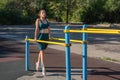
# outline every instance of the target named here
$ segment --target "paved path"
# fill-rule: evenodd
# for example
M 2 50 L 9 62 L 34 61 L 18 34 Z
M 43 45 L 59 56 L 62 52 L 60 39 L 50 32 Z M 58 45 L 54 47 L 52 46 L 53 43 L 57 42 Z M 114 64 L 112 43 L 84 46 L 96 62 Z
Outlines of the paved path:
M 38 51 L 39 51 L 36 45 L 32 44 L 31 43 L 30 50 L 30 63 L 31 63 L 30 67 L 30 71 L 26 72 L 25 70 L 24 72 L 24 43 L 22 42 L 12 40 L 2 39 L 0 37 L 0 43 L 1 41 L 0 48 L 0 80 L 65 80 L 65 56 L 64 51 L 55 49 L 53 48 L 49 48 L 48 47 L 47 52 L 45 55 L 45 63 L 47 72 L 47 76 L 46 77 L 42 77 L 40 72 L 35 72 L 35 65 L 34 65 L 37 59 Z M 97 59 L 92 58 L 88 58 L 88 69 L 89 74 L 88 76 L 88 80 L 120 80 L 120 65 L 115 63 L 104 61 Z M 71 54 L 72 73 L 72 80 L 81 80 L 81 66 L 82 62 L 81 59 L 81 55 L 76 54 L 72 53 Z M 5 59 L 7 58 L 8 60 Z
M 34 26 L 28 25 L 24 26 L 24 25 L 19 26 L 15 25 L 17 26 L 0 26 L 0 80 L 46 80 L 65 80 L 65 56 L 64 47 L 59 46 L 55 45 L 49 45 L 49 47 L 45 56 L 45 61 L 46 65 L 47 75 L 46 77 L 42 77 L 40 72 L 35 72 L 35 64 L 37 57 L 38 53 L 38 49 L 36 45 L 33 43 L 32 42 L 30 48 L 31 52 L 30 59 L 31 64 L 30 71 L 26 72 L 24 69 L 24 57 L 25 53 L 24 48 L 24 39 L 25 35 L 30 35 L 28 36 L 33 37 L 34 31 Z M 88 62 L 88 69 L 89 74 L 88 76 L 88 80 L 120 80 L 120 48 L 120 35 L 107 35 L 89 34 L 88 37 L 89 41 L 88 48 L 88 57 L 89 55 Z M 72 80 L 81 80 L 81 66 L 82 62 L 81 57 L 81 44 L 72 44 L 71 51 L 72 52 L 71 54 L 72 74 Z M 51 26 L 52 36 L 55 37 L 64 37 L 64 33 L 63 32 L 64 26 L 59 26 L 55 25 L 57 26 Z M 117 63 L 109 62 L 98 59 L 106 57 L 105 58 L 115 59 Z M 72 34 L 71 32 L 71 38 L 76 39 L 81 39 L 81 35 L 79 34 Z M 73 26 L 71 28 L 75 29 L 79 29 L 82 27 L 80 26 Z
M 89 34 L 88 37 L 89 42 L 88 47 L 89 52 L 88 55 L 89 57 L 100 58 L 105 59 L 109 59 L 118 63 L 120 63 L 120 48 L 119 50 L 120 44 L 120 35 L 105 35 L 101 34 L 103 35 L 97 34 Z M 35 29 L 34 25 L 15 25 L 11 26 L 13 25 L 8 26 L 6 25 L 2 25 L 4 26 L 0 26 L 0 36 L 3 37 L 10 39 L 11 37 L 11 39 L 15 39 L 20 41 L 24 40 L 25 36 L 27 35 L 32 38 L 33 38 L 34 34 L 34 27 Z M 51 32 L 53 37 L 63 37 L 64 39 L 64 32 L 63 34 L 64 26 L 60 25 L 54 25 L 56 24 L 52 25 L 51 26 Z M 72 44 L 72 52 L 77 53 L 75 54 L 80 54 L 81 56 L 81 44 Z M 75 34 L 71 33 L 71 39 L 79 39 L 80 41 L 81 37 L 81 34 L 73 33 Z M 50 46 L 50 48 L 52 48 L 60 50 L 64 50 L 64 48 L 60 46 Z M 74 25 L 69 28 L 74 29 L 80 29 L 81 27 L 81 25 L 74 26 Z M 96 27 L 101 28 L 101 26 L 104 28 L 105 28 L 107 27 L 103 27 L 103 25 L 91 25 L 88 27 Z

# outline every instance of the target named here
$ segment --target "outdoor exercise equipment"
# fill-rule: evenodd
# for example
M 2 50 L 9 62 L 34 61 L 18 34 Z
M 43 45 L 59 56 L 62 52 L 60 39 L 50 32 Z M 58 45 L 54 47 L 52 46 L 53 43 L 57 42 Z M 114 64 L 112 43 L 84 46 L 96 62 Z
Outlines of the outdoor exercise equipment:
M 82 30 L 64 30 L 65 33 L 82 33 L 82 38 L 83 42 L 82 49 L 82 77 L 83 79 L 81 80 L 87 80 L 87 33 L 96 34 L 120 34 L 120 30 L 110 29 L 99 29 L 91 28 L 87 28 L 87 25 L 84 24 Z
M 29 60 L 29 52 L 30 54 L 29 49 L 29 43 L 30 41 L 37 42 L 52 44 L 64 46 L 65 47 L 66 55 L 66 80 L 71 80 L 71 69 L 70 54 L 70 44 L 71 46 L 70 42 L 75 42 L 82 43 L 82 76 L 83 80 L 87 80 L 87 42 L 88 44 L 87 37 L 87 33 L 96 34 L 120 34 L 120 30 L 110 29 L 99 29 L 91 28 L 87 28 L 87 25 L 84 24 L 82 29 L 80 30 L 70 30 L 69 26 L 66 26 L 64 31 L 65 33 L 65 39 L 61 38 L 53 38 L 53 40 L 58 40 L 65 41 L 64 43 L 62 42 L 55 42 L 51 41 L 37 40 L 36 41 L 33 39 L 31 39 L 26 36 L 26 47 L 25 51 L 26 49 L 25 59 L 26 57 L 25 62 L 25 70 L 28 71 L 30 66 L 29 63 L 30 65 Z M 68 33 L 82 33 L 82 40 L 70 40 L 70 34 Z
M 105 29 L 97 29 L 87 28 L 89 29 L 85 28 L 87 29 L 77 30 L 65 30 L 64 32 L 77 33 L 85 33 L 98 34 L 120 34 L 120 30 L 116 30 L 108 29 L 109 30 Z
M 82 40 L 78 40 L 70 39 L 70 42 L 79 43 L 83 43 L 83 41 Z M 53 38 L 50 40 L 56 40 L 65 41 L 65 39 L 63 38 Z
M 28 71 L 30 66 L 29 59 L 29 53 L 30 55 L 29 48 L 29 43 L 30 41 L 34 42 L 38 42 L 52 44 L 63 46 L 65 47 L 66 53 L 66 80 L 71 80 L 71 68 L 70 55 L 70 46 L 71 46 L 70 42 L 75 42 L 84 43 L 82 41 L 78 40 L 70 40 L 70 34 L 69 33 L 65 33 L 65 39 L 61 38 L 52 38 L 52 40 L 57 40 L 66 41 L 64 42 L 58 42 L 50 41 L 38 40 L 34 41 L 36 40 L 30 38 L 29 39 L 27 35 L 25 41 L 26 39 L 26 50 L 25 48 L 26 52 L 26 53 L 25 57 L 26 55 L 25 59 L 26 57 L 25 62 L 25 70 Z M 66 25 L 65 30 L 69 30 L 69 26 L 67 26 Z

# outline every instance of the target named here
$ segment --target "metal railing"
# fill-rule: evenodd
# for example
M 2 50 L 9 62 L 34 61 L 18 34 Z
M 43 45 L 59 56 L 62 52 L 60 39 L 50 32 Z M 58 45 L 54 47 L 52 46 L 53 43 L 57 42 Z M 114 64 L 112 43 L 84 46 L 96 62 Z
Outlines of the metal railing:
M 70 52 L 70 46 L 71 46 L 70 42 L 73 42 L 82 43 L 82 75 L 83 73 L 82 77 L 83 79 L 81 80 L 87 80 L 87 73 L 88 75 L 87 70 L 87 42 L 88 44 L 87 37 L 87 33 L 98 34 L 120 34 L 120 30 L 108 29 L 99 29 L 91 28 L 87 28 L 87 25 L 83 25 L 83 26 L 82 30 L 70 30 L 69 26 L 66 26 L 64 31 L 65 35 L 65 39 L 61 38 L 53 38 L 50 40 L 55 40 L 66 41 L 64 42 L 56 42 L 52 41 L 36 40 L 36 41 L 33 39 L 31 39 L 26 36 L 26 53 L 25 57 L 26 55 L 25 64 L 25 70 L 28 71 L 30 66 L 29 63 L 30 65 L 29 60 L 29 52 L 30 54 L 29 49 L 29 41 L 38 42 L 51 44 L 60 45 L 65 47 L 66 59 L 66 80 L 71 80 L 71 67 Z M 70 33 L 82 33 L 82 40 L 74 40 L 70 39 Z

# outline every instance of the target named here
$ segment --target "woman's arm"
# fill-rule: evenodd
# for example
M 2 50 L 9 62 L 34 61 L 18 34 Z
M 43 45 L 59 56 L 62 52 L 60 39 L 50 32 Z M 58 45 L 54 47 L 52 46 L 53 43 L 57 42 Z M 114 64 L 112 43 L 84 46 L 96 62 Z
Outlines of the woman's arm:
M 39 19 L 36 19 L 35 26 L 35 32 L 34 39 L 37 40 L 38 33 L 39 29 Z
M 49 39 L 51 38 L 51 34 L 50 27 L 48 27 Z
M 51 39 L 51 33 L 50 28 L 50 24 L 47 18 L 46 20 L 49 24 L 48 31 L 49 35 L 49 39 Z

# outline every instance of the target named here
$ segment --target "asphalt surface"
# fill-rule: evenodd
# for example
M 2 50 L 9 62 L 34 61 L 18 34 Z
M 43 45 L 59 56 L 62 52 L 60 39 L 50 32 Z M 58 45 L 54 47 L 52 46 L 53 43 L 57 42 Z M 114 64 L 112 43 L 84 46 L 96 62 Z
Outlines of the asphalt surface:
M 17 26 L 19 25 L 10 26 L 2 25 L 4 26 L 0 26 L 0 80 L 65 80 L 65 51 L 63 47 L 59 47 L 55 45 L 49 45 L 49 47 L 46 52 L 45 57 L 45 66 L 47 71 L 47 75 L 46 77 L 42 77 L 40 72 L 36 72 L 35 69 L 35 63 L 37 59 L 38 53 L 39 51 L 36 45 L 37 44 L 31 43 L 30 50 L 30 71 L 27 71 L 27 73 L 24 69 L 25 59 L 25 48 L 24 43 L 25 45 L 24 39 L 26 35 L 27 35 L 32 38 L 34 34 L 34 25 L 25 25 Z M 105 56 L 105 52 L 107 56 L 114 57 L 114 58 L 119 60 L 120 59 L 119 55 L 120 49 L 119 50 L 120 39 L 120 35 L 107 35 L 89 34 L 88 37 L 88 39 L 90 43 L 88 46 L 90 50 L 89 53 L 91 56 L 98 55 L 98 56 L 103 55 Z M 120 80 L 120 64 L 117 64 L 112 62 L 104 61 L 99 59 L 93 58 L 88 57 L 88 80 Z M 72 74 L 72 80 L 83 80 L 81 79 L 82 71 L 81 67 L 82 63 L 82 56 L 79 54 L 81 50 L 81 49 L 77 48 L 81 46 L 82 45 L 73 45 L 72 50 L 74 50 L 71 54 Z M 51 30 L 53 38 L 54 37 L 63 37 L 64 39 L 64 34 L 63 32 L 64 26 L 51 26 Z M 72 34 L 71 32 L 71 38 L 74 39 L 81 39 L 81 34 Z M 81 29 L 81 26 L 72 26 L 71 29 Z M 94 53 L 98 53 L 99 54 L 94 54 Z
M 13 40 L 9 40 L 2 38 L 0 38 L 0 43 L 1 41 L 0 48 L 0 80 L 60 80 L 65 80 L 65 51 L 55 50 L 57 49 L 48 48 L 44 57 L 45 57 L 45 65 L 47 72 L 47 74 L 46 79 L 44 78 L 46 77 L 41 77 L 40 73 L 36 73 L 35 70 L 35 63 L 37 59 L 38 51 L 39 51 L 36 45 L 32 43 L 31 42 L 30 51 L 30 71 L 26 72 L 24 69 L 24 57 L 25 53 L 24 48 L 24 42 L 21 42 Z M 89 74 L 88 76 L 88 80 L 120 80 L 120 65 L 118 64 L 97 59 L 91 58 L 88 57 L 88 70 Z M 71 57 L 72 73 L 72 80 L 81 80 L 81 68 L 82 62 L 81 57 L 82 59 L 81 55 L 76 55 L 78 54 L 71 53 Z

